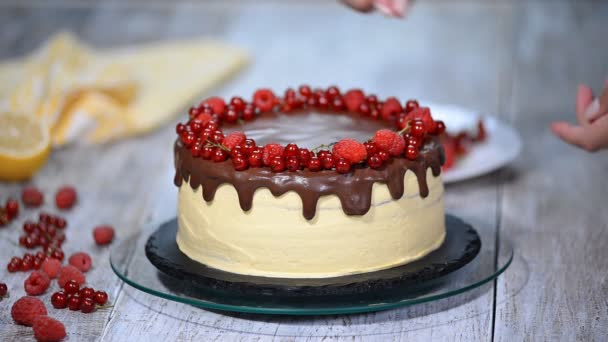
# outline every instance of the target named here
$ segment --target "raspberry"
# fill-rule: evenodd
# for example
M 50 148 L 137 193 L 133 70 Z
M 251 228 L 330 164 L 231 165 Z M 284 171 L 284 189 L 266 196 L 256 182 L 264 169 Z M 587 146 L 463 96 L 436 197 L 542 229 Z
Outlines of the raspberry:
M 59 274 L 58 281 L 59 287 L 63 288 L 68 281 L 73 280 L 77 282 L 77 283 L 81 285 L 85 283 L 86 279 L 82 272 L 75 267 L 70 265 L 62 267 Z
M 407 116 L 408 119 L 413 120 L 422 120 L 427 131 L 434 131 L 435 125 L 435 123 L 431 115 L 430 110 L 428 107 L 420 107 L 411 111 Z
M 213 119 L 213 118 L 210 114 L 206 113 L 199 113 L 194 119 L 200 122 L 203 126 Z
M 69 264 L 75 267 L 82 272 L 87 272 L 92 266 L 92 261 L 90 256 L 86 253 L 82 252 L 78 252 L 71 255 L 68 260 Z
M 244 133 L 239 131 L 238 131 L 227 134 L 229 135 L 224 138 L 223 144 L 231 150 L 233 148 L 239 145 L 245 141 L 246 137 Z
M 97 245 L 106 245 L 112 242 L 112 241 L 114 237 L 114 231 L 113 227 L 107 225 L 103 225 L 101 226 L 95 227 L 93 231 L 93 236 L 95 241 Z
M 388 152 L 391 156 L 397 156 L 404 152 L 405 146 L 405 142 L 402 137 L 398 134 L 390 130 L 386 129 L 381 129 L 376 132 L 373 141 L 380 150 Z
M 226 108 L 226 105 L 223 99 L 219 97 L 212 97 L 203 101 L 199 106 L 199 107 L 205 104 L 207 104 L 212 108 L 214 113 L 217 114 L 223 114 Z
M 401 113 L 403 109 L 399 101 L 394 97 L 391 97 L 387 98 L 382 107 L 381 111 L 381 115 L 383 119 L 387 121 L 391 121 L 395 119 L 399 113 Z
M 57 207 L 60 209 L 71 209 L 77 200 L 77 196 L 76 192 L 74 188 L 70 186 L 64 186 L 59 189 L 56 194 L 55 198 Z
M 39 271 L 33 271 L 28 278 L 24 281 L 24 285 L 25 291 L 28 295 L 33 296 L 41 295 L 49 288 L 50 284 L 50 280 L 46 273 Z
M 273 92 L 269 89 L 258 89 L 254 94 L 253 98 L 253 102 L 257 108 L 258 108 L 263 112 L 267 112 L 272 110 L 275 104 L 275 96 Z
M 29 187 L 24 188 L 21 195 L 22 199 L 23 202 L 26 207 L 36 207 L 40 206 L 43 202 L 43 194 L 36 188 L 31 186 L 27 186 Z
M 358 89 L 352 89 L 347 91 L 343 98 L 344 103 L 349 112 L 354 112 L 358 111 L 361 105 L 365 100 L 365 96 L 362 90 Z
M 264 146 L 263 150 L 263 154 L 262 158 L 265 165 L 270 165 L 271 161 L 275 158 L 273 157 L 281 156 L 283 152 L 284 148 L 284 147 L 277 143 L 271 143 Z
M 43 315 L 47 315 L 47 311 L 45 306 L 43 302 L 37 298 L 33 297 L 26 296 L 21 298 L 14 303 L 11 309 L 11 315 L 13 319 L 16 323 L 28 326 L 32 326 L 34 319 L 38 316 Z
M 37 341 L 42 342 L 54 342 L 59 341 L 66 337 L 66 332 L 65 327 L 62 323 L 57 320 L 45 315 L 34 318 L 33 327 L 34 335 Z
M 59 271 L 61 268 L 61 261 L 58 260 L 53 258 L 48 258 L 42 262 L 42 267 L 41 265 L 42 272 L 46 273 L 47 276 L 52 279 L 55 279 L 59 273 Z
M 359 163 L 363 161 L 367 158 L 367 151 L 364 145 L 357 141 L 352 139 L 343 139 L 336 143 L 333 147 L 332 154 L 333 152 L 334 157 L 338 159 L 342 158 L 351 164 L 355 164 Z

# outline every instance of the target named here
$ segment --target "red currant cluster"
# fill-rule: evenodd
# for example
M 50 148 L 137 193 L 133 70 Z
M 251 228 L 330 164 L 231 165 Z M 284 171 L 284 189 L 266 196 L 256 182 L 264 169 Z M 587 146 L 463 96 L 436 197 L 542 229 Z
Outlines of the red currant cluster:
M 54 250 L 40 251 L 35 254 L 25 253 L 22 258 L 18 257 L 12 257 L 7 266 L 8 272 L 12 273 L 20 271 L 25 272 L 32 270 L 39 270 L 41 266 L 45 259 L 49 258 L 56 259 L 62 261 L 64 257 L 64 252 L 60 249 L 56 249 Z
M 273 172 L 294 171 L 306 169 L 314 172 L 324 170 L 335 170 L 340 173 L 348 173 L 354 165 L 368 166 L 375 169 L 382 167 L 391 157 L 404 157 L 410 160 L 417 159 L 428 135 L 440 135 L 446 130 L 443 121 L 434 121 L 428 107 L 420 107 L 416 100 L 408 100 L 403 107 L 394 96 L 381 101 L 374 95 L 366 95 L 359 89 L 352 89 L 343 94 L 334 85 L 325 90 L 319 89 L 312 90 L 309 86 L 303 85 L 298 90 L 288 89 L 283 98 L 277 98 L 270 89 L 261 89 L 255 92 L 252 102 L 248 103 L 239 97 L 233 97 L 228 104 L 218 97 L 213 97 L 204 101 L 197 107 L 192 107 L 189 112 L 190 119 L 187 124 L 179 123 L 175 128 L 182 144 L 190 150 L 193 156 L 216 162 L 222 162 L 230 158 L 236 171 L 242 171 L 252 167 L 268 166 Z M 394 124 L 398 131 L 382 130 L 376 132 L 374 138 L 362 144 L 351 139 L 344 139 L 327 147 L 334 146 L 332 150 L 316 148 L 311 151 L 291 143 L 284 147 L 278 144 L 269 144 L 258 147 L 253 139 L 248 139 L 243 132 L 234 132 L 225 137 L 220 127 L 223 121 L 233 123 L 240 119 L 248 121 L 265 112 L 275 111 L 290 112 L 303 109 L 312 109 L 328 111 L 344 111 L 355 113 L 375 119 L 381 119 Z
M 23 225 L 24 235 L 20 236 L 19 241 L 20 245 L 30 249 L 41 246 L 46 249 L 59 249 L 65 240 L 65 234 L 61 230 L 66 229 L 67 223 L 65 219 L 61 217 L 42 212 L 39 216 L 39 220 L 37 223 L 30 221 L 26 221 Z
M 104 306 L 108 300 L 108 296 L 106 292 L 102 291 L 97 291 L 90 287 L 86 287 L 80 288 L 80 285 L 75 280 L 70 280 L 64 285 L 63 290 L 53 293 L 51 300 L 53 307 L 57 309 L 63 309 L 68 308 L 73 311 L 77 311 L 79 310 L 84 313 L 91 313 L 99 306 Z
M 18 216 L 19 212 L 19 203 L 14 199 L 8 199 L 4 206 L 0 206 L 0 227 L 5 226 Z

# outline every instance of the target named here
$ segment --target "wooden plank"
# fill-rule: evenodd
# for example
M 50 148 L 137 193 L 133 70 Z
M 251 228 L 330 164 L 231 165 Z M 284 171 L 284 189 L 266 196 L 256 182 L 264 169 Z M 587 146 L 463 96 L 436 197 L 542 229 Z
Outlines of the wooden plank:
M 569 146 L 555 138 L 548 129 L 549 122 L 557 119 L 574 121 L 574 103 L 577 82 L 587 82 L 598 88 L 608 74 L 608 49 L 597 48 L 607 32 L 604 25 L 608 7 L 605 3 L 595 3 L 555 4 L 551 6 L 535 3 L 522 5 L 517 16 L 518 43 L 514 52 L 515 73 L 513 87 L 512 112 L 514 122 L 524 137 L 524 153 L 510 172 L 506 173 L 500 230 L 501 240 L 512 240 L 523 262 L 516 265 L 498 281 L 495 338 L 499 341 L 575 340 L 588 341 L 604 341 L 608 333 L 608 308 L 605 270 L 608 262 L 605 257 L 608 215 L 600 209 L 608 189 L 604 181 L 608 160 L 606 153 L 589 154 Z M 526 284 L 518 292 L 513 284 Z

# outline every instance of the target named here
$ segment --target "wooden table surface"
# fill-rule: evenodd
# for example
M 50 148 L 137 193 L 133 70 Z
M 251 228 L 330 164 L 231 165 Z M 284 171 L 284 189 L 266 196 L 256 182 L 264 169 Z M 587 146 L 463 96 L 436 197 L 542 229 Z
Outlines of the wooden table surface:
M 173 124 L 144 137 L 103 146 L 70 146 L 53 152 L 50 162 L 31 182 L 50 194 L 61 184 L 76 184 L 81 200 L 77 210 L 66 214 L 71 228 L 64 252 L 91 251 L 95 264 L 87 282 L 108 292 L 115 307 L 87 315 L 51 308 L 51 314 L 66 323 L 70 341 L 107 340 L 233 340 L 246 341 L 387 340 L 546 341 L 562 340 L 605 341 L 608 330 L 608 211 L 603 210 L 608 192 L 608 157 L 606 153 L 588 154 L 556 140 L 547 127 L 555 119 L 572 120 L 576 87 L 582 81 L 599 90 L 608 74 L 608 3 L 597 1 L 419 1 L 405 22 L 356 14 L 331 1 L 298 2 L 294 1 L 180 1 L 172 5 L 161 1 L 102 2 L 69 0 L 56 2 L 24 1 L 0 2 L 0 58 L 15 57 L 29 52 L 58 30 L 69 29 L 94 46 L 107 47 L 185 37 L 211 37 L 247 48 L 255 59 L 247 70 L 213 92 L 221 95 L 248 94 L 261 85 L 282 89 L 305 82 L 315 85 L 359 86 L 385 96 L 413 97 L 466 106 L 515 125 L 524 139 L 523 155 L 508 168 L 483 177 L 447 187 L 446 209 L 472 223 L 482 235 L 485 250 L 500 262 L 505 257 L 501 250 L 507 240 L 515 246 L 515 261 L 503 276 L 469 294 L 405 308 L 369 314 L 301 318 L 227 314 L 208 311 L 158 298 L 123 284 L 110 269 L 107 248 L 97 248 L 90 237 L 92 226 L 104 222 L 113 224 L 123 238 L 168 219 L 176 214 L 176 190 L 172 183 L 173 169 L 171 145 L 174 138 Z M 24 254 L 14 245 L 21 222 L 37 214 L 27 210 L 10 229 L 0 230 L 1 281 L 8 282 L 12 297 L 0 301 L 0 341 L 32 340 L 31 329 L 13 324 L 9 313 L 12 303 L 23 294 L 24 273 L 8 274 L 3 265 L 11 256 Z M 17 195 L 24 184 L 0 184 L 0 200 Z

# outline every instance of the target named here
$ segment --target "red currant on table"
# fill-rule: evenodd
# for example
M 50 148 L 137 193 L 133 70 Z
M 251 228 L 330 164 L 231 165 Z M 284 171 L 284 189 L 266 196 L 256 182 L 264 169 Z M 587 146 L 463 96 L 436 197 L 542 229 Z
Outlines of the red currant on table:
M 11 220 L 17 217 L 19 212 L 19 206 L 18 202 L 14 199 L 10 198 L 6 203 L 6 212 L 8 216 Z
M 22 264 L 22 259 L 18 257 L 13 257 L 8 264 L 7 267 L 8 272 L 12 273 L 17 272 L 20 270 L 21 270 Z
M 95 303 L 93 299 L 91 298 L 83 298 L 82 300 L 81 298 L 80 308 L 81 312 L 86 313 L 90 313 L 94 311 L 95 309 Z
M 80 289 L 79 293 L 82 299 L 83 298 L 94 298 L 95 292 L 95 291 L 93 288 L 89 287 L 85 287 L 81 289 Z
M 65 285 L 64 287 L 65 293 L 70 294 L 74 294 L 78 293 L 80 289 L 80 285 L 74 280 L 69 280 Z
M 6 284 L 4 283 L 0 283 L 0 298 L 5 296 L 8 292 L 8 289 Z
M 73 311 L 77 311 L 80 309 L 81 301 L 82 301 L 80 295 L 77 293 L 73 293 L 75 294 L 70 295 L 67 300 L 67 305 L 69 309 Z
M 65 292 L 61 291 L 54 293 L 51 298 L 51 303 L 54 308 L 59 309 L 63 309 L 67 307 L 67 300 L 68 298 Z
M 369 115 L 371 110 L 369 104 L 365 103 L 361 103 L 358 109 L 358 110 L 361 115 L 365 115 L 365 116 Z
M 106 292 L 102 291 L 96 291 L 94 297 L 94 301 L 99 305 L 104 305 L 106 304 L 108 300 L 108 296 Z

